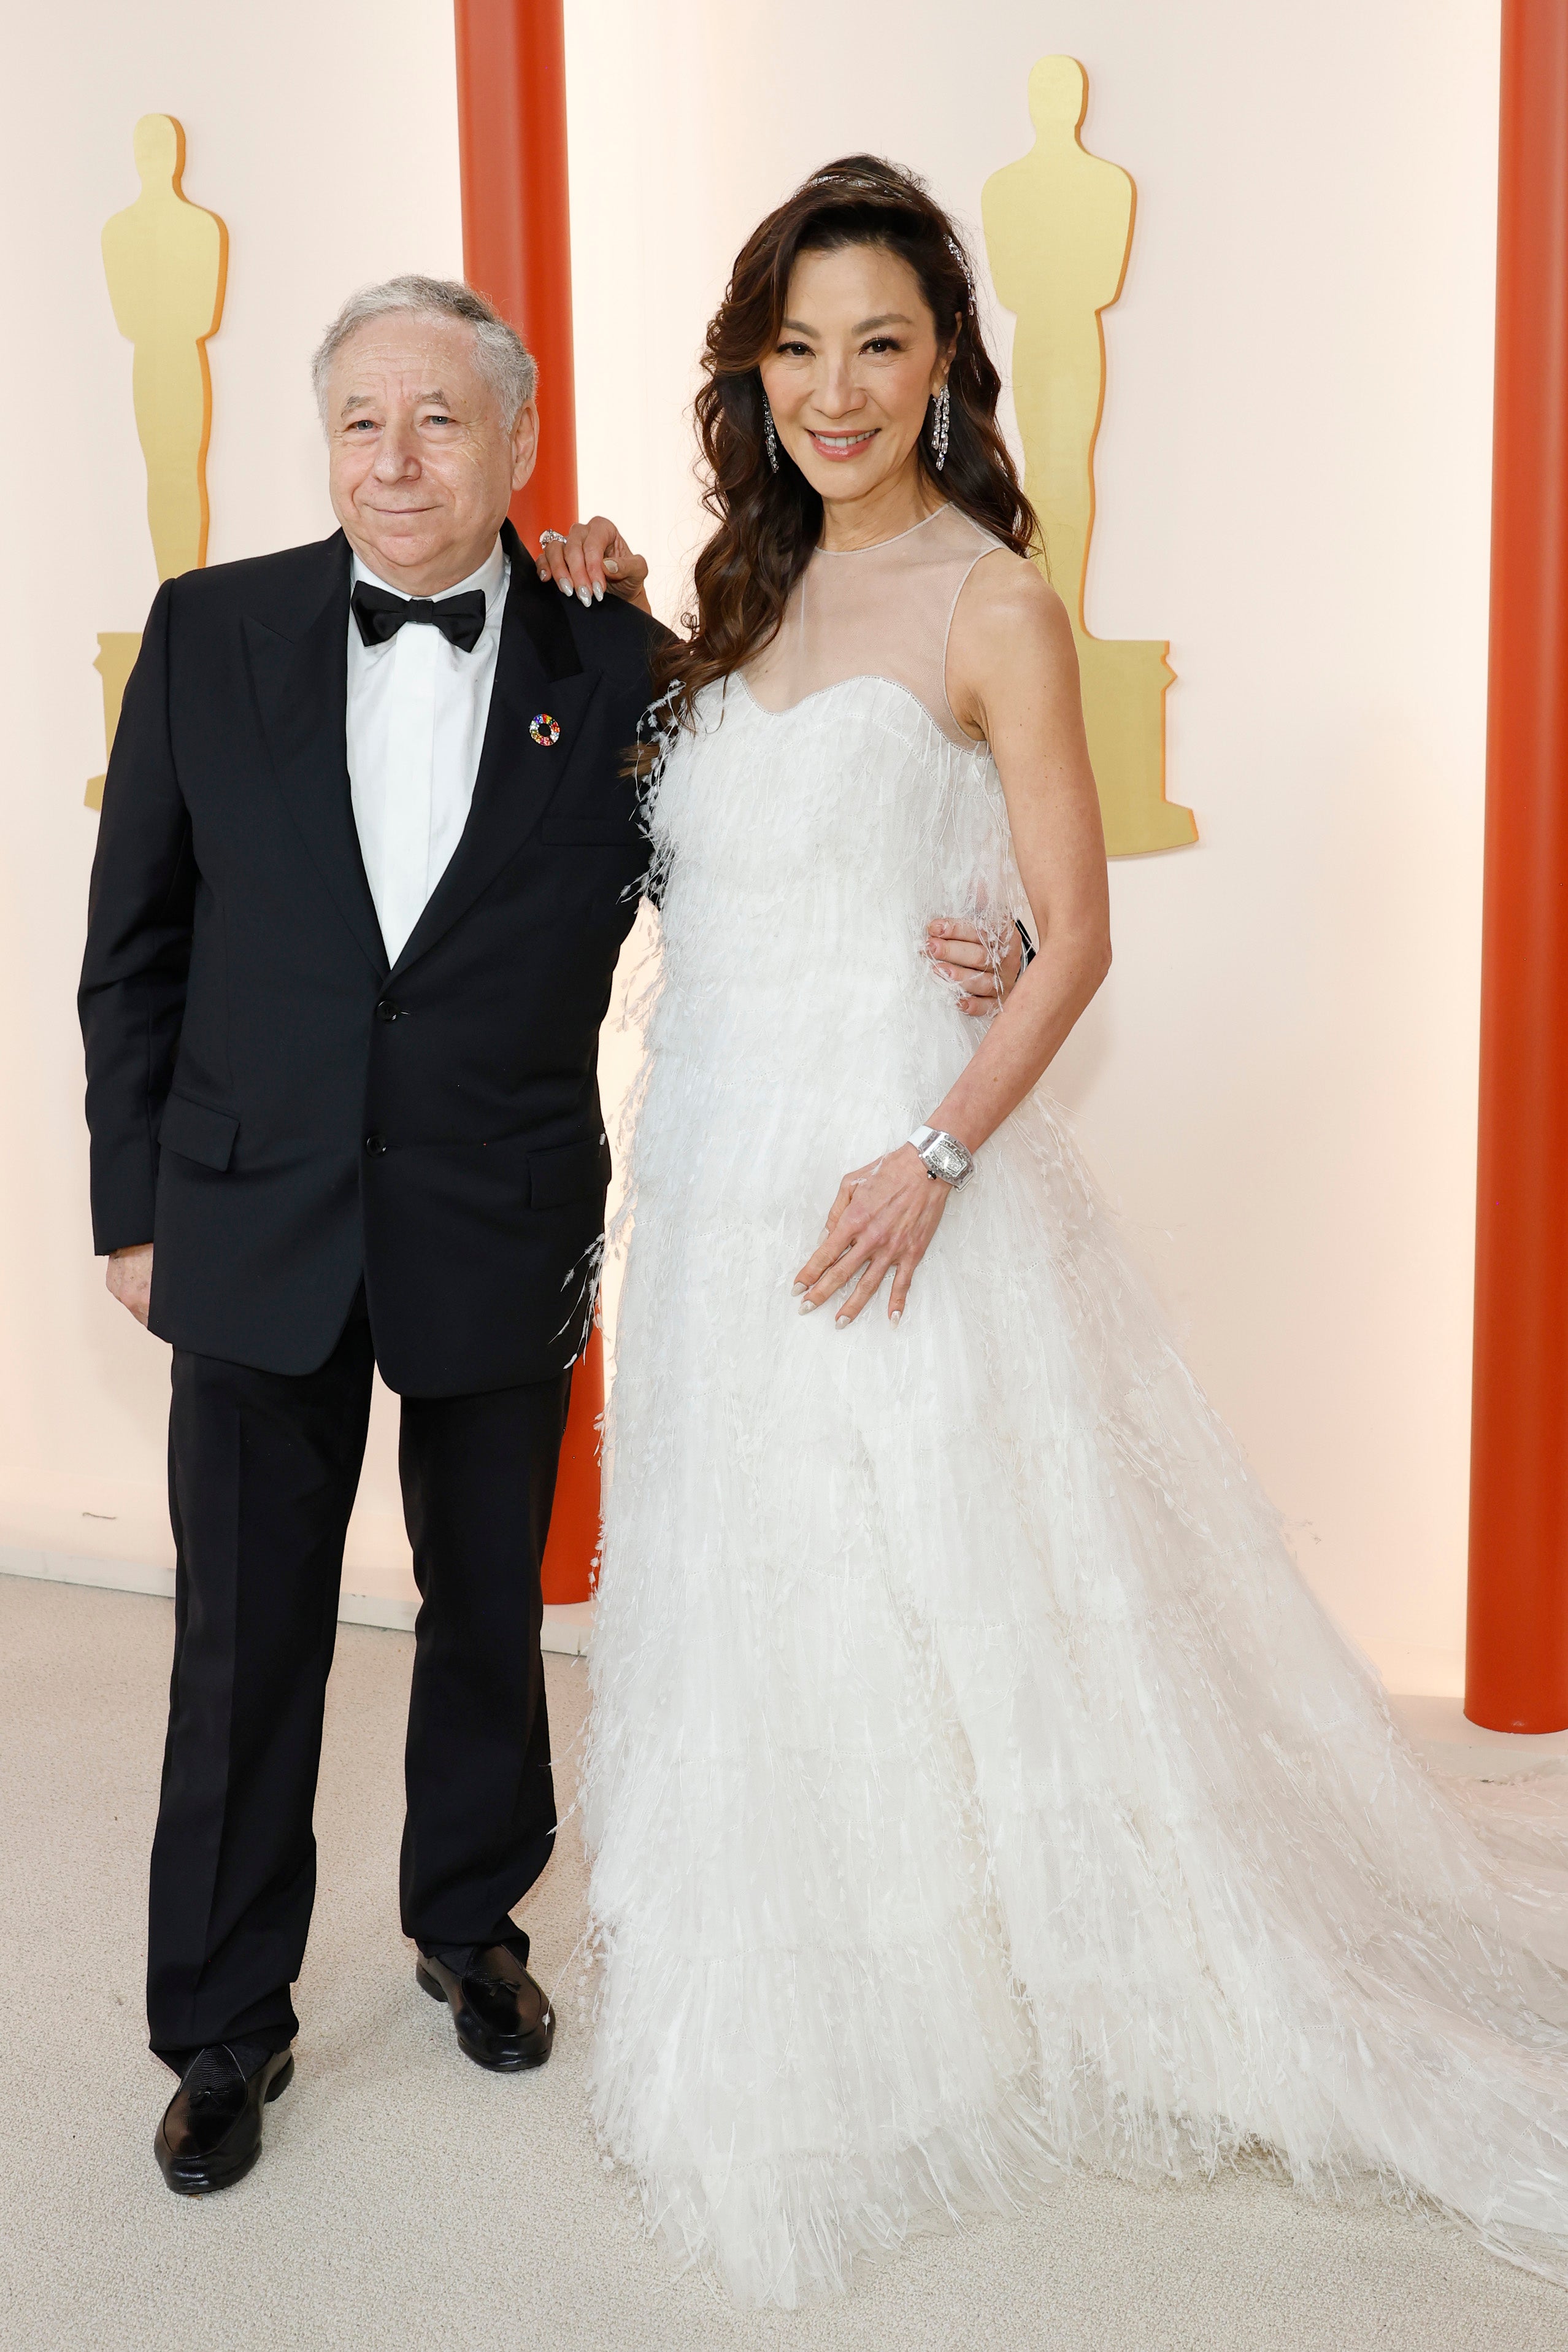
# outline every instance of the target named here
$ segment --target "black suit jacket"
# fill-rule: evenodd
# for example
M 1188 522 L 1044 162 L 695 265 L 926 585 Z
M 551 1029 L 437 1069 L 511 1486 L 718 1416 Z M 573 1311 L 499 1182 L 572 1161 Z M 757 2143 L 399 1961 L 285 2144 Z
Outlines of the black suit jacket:
M 588 609 L 546 584 L 507 524 L 511 576 L 473 807 L 460 843 L 396 964 L 389 968 L 353 824 L 344 743 L 350 552 L 340 532 L 320 543 L 178 577 L 159 590 L 125 698 L 105 786 L 81 989 L 96 1249 L 155 1242 L 151 1328 L 177 1347 L 287 1374 L 315 1370 L 335 1346 L 362 1277 L 382 1372 L 393 1389 L 419 1395 L 460 1394 L 545 1379 L 572 1361 L 583 1339 L 609 1168 L 596 1082 L 597 1034 L 648 858 L 635 793 L 622 762 L 644 705 L 654 624 L 613 599 Z M 558 744 L 532 740 L 529 721 L 546 712 L 560 724 Z

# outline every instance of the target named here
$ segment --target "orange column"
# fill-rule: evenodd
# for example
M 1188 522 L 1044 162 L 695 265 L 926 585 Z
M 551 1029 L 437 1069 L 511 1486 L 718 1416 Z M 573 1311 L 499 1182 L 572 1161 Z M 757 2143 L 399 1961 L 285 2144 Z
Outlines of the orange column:
M 570 1411 L 560 1459 L 557 1488 L 542 1570 L 543 1600 L 549 1605 L 580 1602 L 590 1598 L 596 1578 L 601 1521 L 601 1423 L 604 1406 L 604 1372 L 601 1332 L 596 1328 L 573 1372 Z
M 577 514 L 576 456 L 564 43 L 562 0 L 455 0 L 465 275 L 523 335 L 539 363 L 541 436 L 537 471 L 512 502 L 511 518 L 525 540 L 536 544 L 540 526 L 565 528 Z M 601 1336 L 596 1328 L 576 1370 L 543 1573 L 544 1600 L 552 1605 L 584 1601 L 591 1593 L 600 1524 L 600 1422 L 604 1392 Z
M 535 542 L 540 526 L 564 529 L 576 517 L 576 452 L 564 38 L 562 0 L 455 0 L 465 274 L 522 333 L 539 363 L 542 434 L 538 463 L 531 480 L 512 502 L 512 520 L 525 539 Z
M 1503 0 L 1491 588 L 1467 1715 L 1494 1729 L 1536 1733 L 1568 1727 L 1568 8 L 1563 0 Z

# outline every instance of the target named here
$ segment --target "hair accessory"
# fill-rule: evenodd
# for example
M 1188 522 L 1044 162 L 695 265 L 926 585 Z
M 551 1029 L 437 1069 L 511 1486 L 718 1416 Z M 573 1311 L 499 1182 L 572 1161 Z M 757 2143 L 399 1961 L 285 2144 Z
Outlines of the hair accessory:
M 828 167 L 818 173 L 803 184 L 808 188 L 821 186 L 852 189 L 873 194 L 896 201 L 902 193 L 895 180 Z
M 533 742 L 541 748 L 553 748 L 559 740 L 561 730 L 559 722 L 549 712 L 539 712 L 529 721 L 528 731 Z
M 779 467 L 778 437 L 769 402 L 764 390 L 762 396 L 763 440 L 770 470 L 777 476 Z
M 935 469 L 939 473 L 943 471 L 948 448 L 950 423 L 950 392 L 948 383 L 945 382 L 939 394 L 935 396 L 932 404 L 931 443 Z

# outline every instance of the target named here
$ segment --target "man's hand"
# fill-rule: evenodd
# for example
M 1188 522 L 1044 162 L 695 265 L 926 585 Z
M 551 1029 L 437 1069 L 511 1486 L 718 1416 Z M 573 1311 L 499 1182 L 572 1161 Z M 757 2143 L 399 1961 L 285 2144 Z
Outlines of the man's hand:
M 1023 962 L 1022 943 L 1015 922 L 1008 924 L 1006 951 L 998 955 L 990 941 L 973 925 L 953 919 L 936 919 L 928 923 L 925 950 L 941 977 L 958 983 L 967 991 L 958 1000 L 961 1011 L 977 1016 L 992 1013 L 1015 986 Z
M 148 1324 L 153 1251 L 153 1244 L 150 1243 L 126 1248 L 111 1253 L 107 1261 L 106 1280 L 110 1293 L 144 1326 Z
M 563 593 L 575 593 L 585 605 L 602 599 L 606 592 L 653 615 L 644 588 L 649 568 L 645 559 L 632 550 L 616 526 L 605 517 L 595 517 L 587 522 L 575 522 L 565 535 L 541 535 L 538 572 L 541 583 L 553 579 Z

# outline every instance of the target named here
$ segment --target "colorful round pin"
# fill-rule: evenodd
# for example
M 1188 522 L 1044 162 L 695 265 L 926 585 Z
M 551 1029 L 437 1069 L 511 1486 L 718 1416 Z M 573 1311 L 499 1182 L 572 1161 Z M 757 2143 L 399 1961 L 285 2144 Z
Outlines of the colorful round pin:
M 551 748 L 559 742 L 561 731 L 559 722 L 549 712 L 540 712 L 530 720 L 528 731 L 533 741 L 542 748 Z

